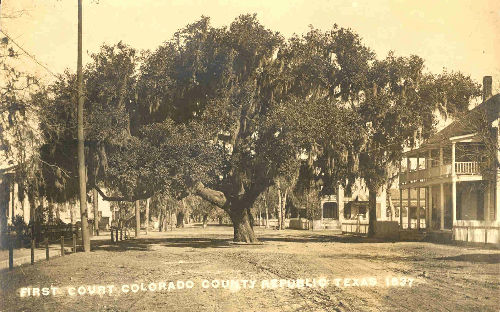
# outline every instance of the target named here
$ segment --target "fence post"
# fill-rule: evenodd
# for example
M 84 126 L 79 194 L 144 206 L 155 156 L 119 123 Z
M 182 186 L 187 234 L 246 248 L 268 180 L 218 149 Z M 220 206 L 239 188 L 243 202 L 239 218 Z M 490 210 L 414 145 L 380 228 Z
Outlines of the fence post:
M 123 238 L 123 228 L 120 228 L 120 239 L 122 242 Z
M 61 238 L 61 256 L 64 256 L 65 255 L 64 246 L 64 235 L 62 235 Z
M 46 260 L 49 260 L 49 243 L 48 236 L 45 237 L 45 242 L 46 256 Z
M 115 239 L 116 237 L 115 241 L 116 240 L 117 243 L 118 241 L 118 229 L 116 229 Z
M 10 270 L 13 269 L 13 243 L 11 235 L 9 238 L 9 268 Z

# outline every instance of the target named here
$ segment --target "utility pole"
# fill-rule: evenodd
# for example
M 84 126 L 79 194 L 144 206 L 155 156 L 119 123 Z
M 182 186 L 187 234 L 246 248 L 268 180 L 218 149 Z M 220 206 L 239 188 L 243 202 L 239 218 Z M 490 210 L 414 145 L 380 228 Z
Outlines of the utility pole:
M 84 249 L 84 252 L 90 252 L 90 243 L 88 223 L 88 216 L 86 194 L 86 177 L 84 149 L 84 140 L 83 117 L 83 108 L 84 104 L 83 85 L 82 60 L 82 0 L 78 0 L 78 47 L 77 68 L 78 102 L 78 154 L 78 169 L 79 177 L 80 199 L 80 204 L 82 240 Z

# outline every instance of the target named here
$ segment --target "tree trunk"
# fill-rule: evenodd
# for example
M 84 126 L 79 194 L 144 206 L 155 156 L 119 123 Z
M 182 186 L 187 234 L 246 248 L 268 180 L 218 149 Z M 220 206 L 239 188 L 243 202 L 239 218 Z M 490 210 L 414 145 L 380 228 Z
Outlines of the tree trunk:
M 56 203 L 55 205 L 56 221 L 57 223 L 60 219 L 60 205 Z
M 203 216 L 203 228 L 206 228 L 208 223 L 208 216 L 209 215 L 205 214 Z
M 170 226 L 170 230 L 173 231 L 173 227 L 172 216 L 172 212 L 173 211 L 169 210 L 169 214 L 168 223 Z
M 284 230 L 285 228 L 286 210 L 286 204 L 287 200 L 288 190 L 285 190 L 285 192 L 283 198 L 281 202 L 282 206 L 281 215 L 281 229 Z
M 253 230 L 250 220 L 250 209 L 246 205 L 240 204 L 232 204 L 231 207 L 231 211 L 230 216 L 233 224 L 234 234 L 234 242 L 243 242 L 252 243 L 258 241 Z
M 269 213 L 268 208 L 267 201 L 266 197 L 264 197 L 265 213 L 265 228 L 268 229 L 269 227 Z
M 171 223 L 167 217 L 167 215 L 165 211 L 163 215 L 163 221 L 162 219 L 163 224 L 162 227 L 164 231 L 167 231 L 168 229 L 168 225 L 171 224 Z M 171 217 L 171 216 L 170 212 L 168 216 Z M 171 229 L 172 231 L 172 226 Z
M 94 231 L 98 237 L 99 234 L 99 215 L 98 210 L 99 212 L 98 203 L 98 194 L 96 189 L 94 187 L 93 192 L 93 202 L 94 220 Z
M 395 218 L 396 217 L 395 212 L 396 212 L 395 207 L 392 200 L 392 197 L 389 186 L 386 189 L 386 193 L 387 199 L 390 209 L 391 215 L 390 219 L 392 222 Z
M 217 206 L 224 209 L 229 214 L 233 224 L 234 232 L 234 242 L 256 242 L 257 240 L 252 226 L 253 220 L 250 209 L 258 195 L 263 191 L 262 185 L 255 189 L 249 191 L 245 194 L 238 194 L 239 198 L 229 201 L 224 193 L 207 188 L 199 181 L 195 186 L 195 191 L 199 196 Z M 236 196 L 232 196 L 234 199 Z
M 37 236 L 35 235 L 36 225 L 36 207 L 34 195 L 32 191 L 28 191 L 28 199 L 30 207 L 30 216 L 31 234 L 33 239 L 35 239 L 35 247 L 38 248 L 39 244 L 38 240 L 36 240 Z
M 262 218 L 261 207 L 259 204 L 258 209 L 258 213 L 259 227 L 262 226 Z
M 50 202 L 49 201 L 48 209 L 49 207 L 48 220 L 49 223 L 53 223 L 54 221 L 54 203 Z
M 145 217 L 145 223 L 146 235 L 148 235 L 149 221 L 149 210 L 150 198 L 146 199 Z
M 4 178 L 0 178 L 0 247 L 3 248 L 7 247 L 8 239 L 5 233 L 7 233 L 8 229 L 8 216 L 9 204 L 10 196 L 9 183 L 5 181 L 5 175 Z M 31 196 L 29 201 L 33 200 L 34 205 L 34 198 L 35 197 Z M 30 215 L 32 221 L 34 214 Z
M 140 211 L 139 200 L 136 200 L 135 203 L 135 217 L 136 221 L 135 230 L 135 236 L 136 238 L 139 237 L 140 233 Z
M 161 232 L 162 232 L 163 228 L 163 221 L 164 217 L 163 210 L 161 209 L 159 210 L 158 219 L 158 231 Z
M 179 228 L 184 227 L 184 219 L 185 215 L 183 211 L 179 211 L 176 216 L 176 222 L 177 220 L 176 227 Z
M 377 193 L 376 188 L 374 189 L 369 189 L 369 220 L 368 237 L 373 237 L 375 234 L 376 211 L 376 199 Z
M 279 179 L 277 182 L 278 192 L 278 199 L 277 216 L 278 222 L 277 229 L 279 230 L 283 229 L 281 228 L 282 210 L 282 201 L 280 185 Z

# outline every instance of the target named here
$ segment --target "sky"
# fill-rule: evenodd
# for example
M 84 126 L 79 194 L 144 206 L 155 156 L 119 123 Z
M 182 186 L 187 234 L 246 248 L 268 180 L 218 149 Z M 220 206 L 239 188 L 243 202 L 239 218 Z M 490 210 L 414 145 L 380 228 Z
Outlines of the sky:
M 310 25 L 325 31 L 331 29 L 334 23 L 352 29 L 362 37 L 365 44 L 375 51 L 379 58 L 384 58 L 391 49 L 396 55 L 407 56 L 413 54 L 421 56 L 430 72 L 439 73 L 445 68 L 450 71 L 460 71 L 481 83 L 484 75 L 492 75 L 494 94 L 500 91 L 500 0 L 421 0 L 417 1 L 387 0 L 239 0 L 83 0 L 83 40 L 84 62 L 89 61 L 89 54 L 97 51 L 102 43 L 114 44 L 121 40 L 138 49 L 155 49 L 163 42 L 171 38 L 174 32 L 204 15 L 209 16 L 213 26 L 229 25 L 239 14 L 255 13 L 262 24 L 286 37 L 307 32 Z M 0 29 L 4 31 L 42 64 L 54 72 L 59 73 L 65 69 L 76 70 L 77 47 L 77 0 L 2 0 L 1 4 Z M 45 69 L 25 56 L 20 66 L 43 77 L 50 77 Z

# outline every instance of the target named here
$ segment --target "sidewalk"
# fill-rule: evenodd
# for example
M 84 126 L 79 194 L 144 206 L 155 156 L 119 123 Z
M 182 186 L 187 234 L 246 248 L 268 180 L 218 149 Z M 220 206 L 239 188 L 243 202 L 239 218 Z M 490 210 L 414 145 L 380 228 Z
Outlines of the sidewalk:
M 31 262 L 31 248 L 19 248 L 14 250 L 14 257 L 13 261 L 14 267 Z M 8 249 L 6 250 L 0 250 L 0 270 L 9 269 L 9 253 Z M 35 254 L 34 256 L 35 262 L 46 259 L 46 253 L 45 246 L 43 242 L 41 242 L 38 248 L 35 249 Z M 54 243 L 49 245 L 49 254 L 50 258 L 61 256 L 61 247 L 60 243 Z M 99 236 L 95 236 L 91 237 L 91 241 L 98 240 L 110 240 L 110 232 L 102 231 Z M 66 254 L 72 253 L 72 240 L 66 238 L 64 248 Z M 82 243 L 80 238 L 77 242 L 77 249 L 81 248 Z

